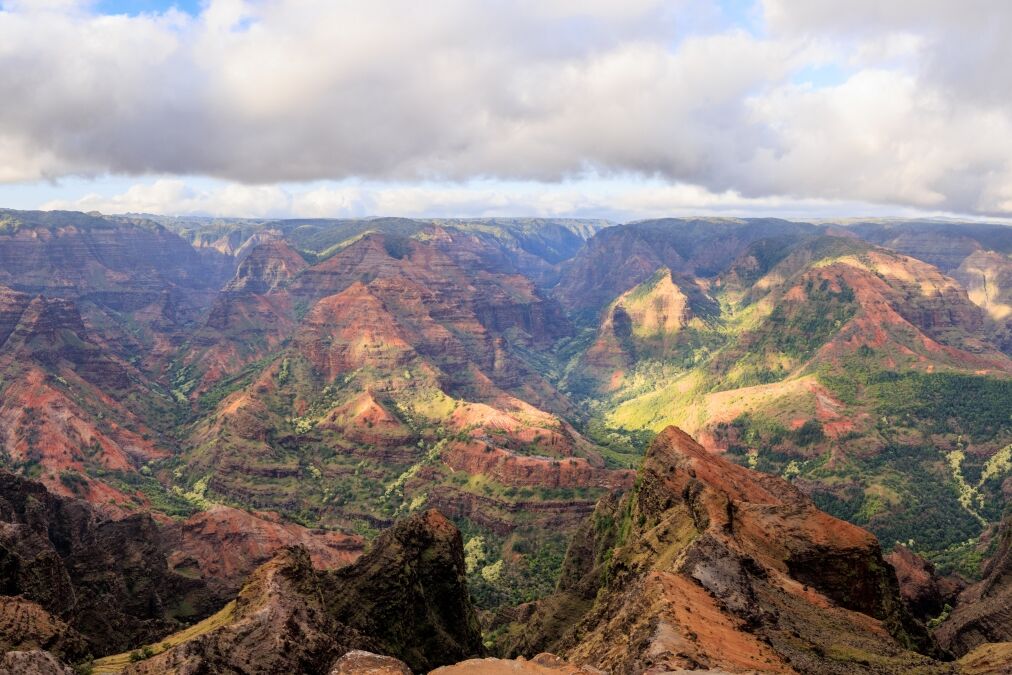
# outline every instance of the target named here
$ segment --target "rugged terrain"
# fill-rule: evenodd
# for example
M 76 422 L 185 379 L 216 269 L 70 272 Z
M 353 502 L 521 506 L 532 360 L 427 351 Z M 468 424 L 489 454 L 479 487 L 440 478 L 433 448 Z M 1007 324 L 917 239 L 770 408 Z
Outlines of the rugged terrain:
M 592 608 L 618 568 L 603 562 L 631 544 L 599 523 L 620 518 L 623 493 L 639 494 L 635 471 L 653 437 L 673 423 L 695 436 L 729 476 L 743 466 L 779 477 L 795 491 L 778 506 L 807 521 L 831 515 L 870 530 L 888 551 L 899 576 L 904 612 L 865 607 L 855 610 L 893 628 L 911 618 L 931 624 L 946 649 L 993 661 L 1002 633 L 1004 517 L 1012 490 L 1012 370 L 1008 321 L 1010 229 L 996 225 L 909 221 L 799 223 L 773 219 L 670 219 L 615 225 L 598 221 L 527 219 L 239 220 L 1 211 L 0 236 L 0 463 L 17 476 L 40 481 L 8 484 L 87 511 L 87 544 L 77 552 L 102 567 L 95 540 L 133 551 L 130 563 L 155 565 L 146 608 L 110 605 L 110 643 L 86 617 L 87 601 L 60 608 L 10 582 L 5 620 L 37 637 L 4 643 L 49 648 L 58 655 L 105 654 L 211 617 L 238 592 L 251 572 L 284 546 L 301 545 L 321 569 L 351 564 L 384 528 L 435 506 L 463 532 L 464 573 L 489 641 L 534 656 Z M 83 562 L 13 516 L 8 535 L 16 560 L 41 558 L 66 571 Z M 801 670 L 808 652 L 828 649 L 809 635 L 799 653 L 777 645 L 775 629 L 764 623 L 772 662 Z M 901 648 L 916 646 L 894 630 L 889 643 L 856 636 L 847 647 L 907 663 Z M 752 591 L 787 613 L 807 612 L 769 571 Z M 889 569 L 866 542 L 863 555 L 840 564 Z M 780 552 L 755 564 L 784 574 Z M 539 636 L 515 628 L 528 619 L 543 627 Z M 718 608 L 731 627 L 743 616 Z M 654 564 L 638 561 L 632 579 Z
M 622 673 L 702 668 L 772 672 L 882 672 L 885 668 L 928 667 L 939 653 L 923 625 L 912 618 L 903 604 L 892 568 L 884 562 L 876 540 L 865 531 L 820 512 L 808 498 L 784 480 L 752 472 L 713 455 L 680 430 L 670 426 L 650 445 L 635 489 L 621 501 L 604 502 L 593 517 L 594 528 L 587 538 L 604 543 L 575 542 L 558 592 L 571 598 L 551 598 L 535 611 L 533 622 L 514 630 L 513 649 L 523 652 L 548 648 L 579 662 Z M 617 643 L 614 635 L 628 635 L 628 642 Z

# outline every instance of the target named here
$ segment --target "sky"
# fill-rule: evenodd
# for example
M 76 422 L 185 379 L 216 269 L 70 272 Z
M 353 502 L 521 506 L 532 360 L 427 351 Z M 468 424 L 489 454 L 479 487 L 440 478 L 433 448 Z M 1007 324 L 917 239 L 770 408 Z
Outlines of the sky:
M 257 217 L 438 216 L 575 216 L 620 219 L 701 214 L 806 217 L 946 215 L 1003 221 L 1012 214 L 1012 4 L 1001 0 L 427 0 L 0 0 L 0 207 Z

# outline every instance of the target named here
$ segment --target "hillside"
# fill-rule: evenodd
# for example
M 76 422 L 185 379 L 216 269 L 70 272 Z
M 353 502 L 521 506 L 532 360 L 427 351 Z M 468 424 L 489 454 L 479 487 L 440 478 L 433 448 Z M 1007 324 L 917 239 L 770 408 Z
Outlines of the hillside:
M 594 376 L 602 342 L 600 336 L 570 368 L 569 387 L 602 405 L 607 425 L 627 431 L 678 424 L 751 467 L 789 477 L 831 513 L 868 527 L 887 543 L 913 541 L 917 548 L 941 560 L 1000 516 L 1005 501 L 1003 452 L 1012 440 L 1012 431 L 1003 411 L 1009 399 L 1012 362 L 1000 350 L 987 317 L 955 281 L 922 262 L 851 238 L 823 237 L 789 243 L 760 241 L 748 248 L 721 274 L 707 282 L 719 310 L 700 323 L 678 353 L 656 355 L 646 351 Z M 614 309 L 608 309 L 598 334 L 614 333 Z M 648 298 L 652 288 L 649 281 L 626 294 Z

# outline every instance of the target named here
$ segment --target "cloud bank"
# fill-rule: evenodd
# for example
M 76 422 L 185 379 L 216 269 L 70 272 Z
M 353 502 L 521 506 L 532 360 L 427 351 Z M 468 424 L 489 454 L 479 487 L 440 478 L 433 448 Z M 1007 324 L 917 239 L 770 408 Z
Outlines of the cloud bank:
M 520 0 L 512 1 L 210 0 L 197 17 L 174 10 L 136 16 L 102 16 L 87 1 L 23 0 L 2 3 L 0 36 L 0 182 L 51 180 L 70 175 L 209 176 L 237 184 L 202 196 L 171 180 L 142 183 L 128 202 L 212 199 L 270 212 L 279 203 L 298 213 L 409 204 L 437 185 L 473 186 L 441 189 L 440 198 L 451 205 L 504 195 L 565 202 L 569 184 L 587 177 L 620 177 L 630 198 L 665 203 L 664 192 L 694 190 L 698 201 L 750 204 L 845 202 L 881 204 L 951 212 L 1003 215 L 1012 213 L 1012 46 L 1012 5 L 1004 2 L 767 0 L 737 17 L 704 0 Z M 365 197 L 354 187 L 289 193 L 277 183 L 320 181 L 384 181 L 404 185 Z M 531 188 L 496 188 L 496 183 L 535 185 Z M 552 197 L 536 185 L 555 185 Z

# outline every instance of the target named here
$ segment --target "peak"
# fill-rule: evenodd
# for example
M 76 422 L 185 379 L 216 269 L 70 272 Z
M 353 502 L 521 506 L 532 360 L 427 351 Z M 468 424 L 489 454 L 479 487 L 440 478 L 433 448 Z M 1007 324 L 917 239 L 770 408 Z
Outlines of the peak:
M 444 515 L 439 510 L 432 508 L 420 513 L 415 514 L 397 523 L 390 532 L 390 537 L 404 543 L 414 541 L 418 543 L 427 541 L 432 542 L 451 543 L 456 539 L 460 539 L 460 533 L 456 526 Z
M 705 449 L 690 435 L 676 425 L 670 425 L 663 430 L 658 435 L 651 446 L 651 450 L 659 446 L 676 450 L 682 454 L 693 455 L 708 455 Z
M 669 472 L 679 468 L 692 468 L 698 465 L 726 465 L 727 470 L 732 471 L 736 468 L 741 468 L 708 451 L 691 436 L 680 428 L 672 424 L 658 434 L 648 448 L 644 460 L 644 465 L 656 464 Z
M 658 435 L 648 448 L 643 464 L 644 483 L 657 486 L 657 495 L 682 494 L 687 488 L 695 491 L 704 490 L 720 496 L 719 501 L 768 505 L 807 504 L 808 500 L 792 485 L 783 479 L 758 473 L 732 462 L 717 454 L 710 452 L 677 426 L 669 426 Z M 665 509 L 668 501 L 665 497 L 657 506 Z
M 708 461 L 713 459 L 705 449 L 691 436 L 680 428 L 674 425 L 669 425 L 658 434 L 647 448 L 643 462 L 644 466 L 656 463 L 663 464 L 665 468 L 684 465 L 688 461 L 699 460 Z
M 453 535 L 457 534 L 457 528 L 444 514 L 437 509 L 431 508 L 424 512 L 418 519 L 426 529 L 434 534 L 446 535 L 447 534 Z

